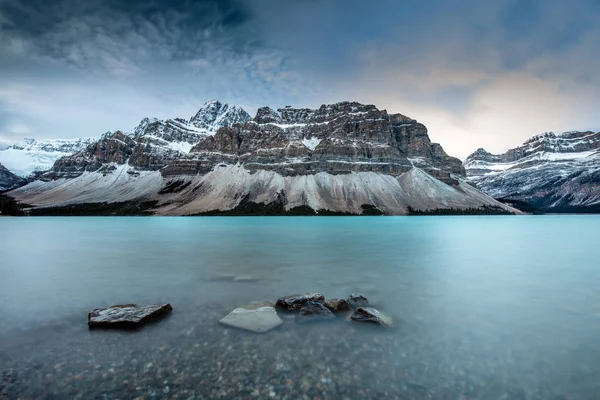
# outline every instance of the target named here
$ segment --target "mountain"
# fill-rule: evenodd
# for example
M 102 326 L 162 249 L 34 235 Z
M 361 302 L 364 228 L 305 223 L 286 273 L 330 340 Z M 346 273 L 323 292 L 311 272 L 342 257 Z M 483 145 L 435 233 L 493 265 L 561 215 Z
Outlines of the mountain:
M 495 198 L 511 199 L 528 202 L 535 207 L 548 212 L 573 212 L 600 211 L 600 132 L 566 132 L 561 134 L 547 133 L 533 137 L 517 147 L 499 155 L 493 155 L 480 148 L 465 160 L 464 165 L 469 180 L 485 193 Z
M 5 149 L 0 151 L 0 162 L 8 169 L 15 174 L 22 177 L 26 177 L 35 172 L 48 170 L 53 167 L 54 162 L 62 157 L 73 154 L 83 149 L 96 140 L 91 138 L 78 138 L 76 139 L 59 139 L 38 141 L 34 139 L 26 139 L 21 143 L 12 145 Z
M 19 186 L 25 183 L 25 179 L 22 178 L 14 174 L 7 169 L 0 163 L 0 191 L 6 190 L 14 187 Z
M 212 101 L 207 103 L 188 121 L 178 119 L 162 121 L 145 119 L 131 133 L 117 132 L 106 134 L 82 151 L 59 160 L 37 180 L 9 193 L 18 200 L 39 207 L 60 207 L 86 204 L 91 207 L 99 207 L 103 204 L 134 204 L 156 214 L 183 215 L 210 213 L 268 214 L 275 213 L 364 213 L 407 214 L 413 210 L 458 209 L 486 213 L 492 211 L 517 212 L 482 193 L 466 182 L 465 171 L 460 160 L 447 155 L 439 144 L 431 143 L 425 126 L 408 117 L 354 102 L 343 102 L 312 109 L 287 107 L 276 110 L 266 107 L 260 108 L 253 120 L 238 107 Z

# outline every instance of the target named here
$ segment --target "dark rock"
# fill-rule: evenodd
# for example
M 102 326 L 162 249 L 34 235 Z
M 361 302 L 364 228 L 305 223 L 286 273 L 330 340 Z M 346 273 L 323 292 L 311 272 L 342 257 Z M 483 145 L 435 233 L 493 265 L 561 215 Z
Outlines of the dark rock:
M 300 308 L 300 313 L 297 317 L 297 321 L 301 323 L 308 322 L 318 322 L 331 320 L 336 318 L 335 317 L 332 312 L 322 303 L 312 301 L 308 301 Z
M 324 296 L 319 293 L 307 293 L 303 294 L 299 294 L 287 296 L 281 298 L 276 301 L 276 307 L 291 311 L 299 309 L 306 303 L 310 301 L 315 302 L 324 302 Z
M 374 308 L 370 307 L 358 307 L 355 311 L 350 318 L 355 321 L 359 322 L 363 322 L 372 323 L 387 327 L 393 327 L 393 322 L 391 318 L 383 314 Z
M 353 293 L 349 295 L 348 300 L 347 300 L 350 306 L 355 309 L 359 307 L 368 307 L 369 305 L 368 299 L 360 294 Z
M 153 319 L 168 313 L 172 310 L 171 304 L 154 305 L 138 306 L 134 304 L 126 304 L 124 305 L 117 305 L 106 308 L 96 309 L 92 310 L 88 315 L 88 325 L 90 328 L 97 327 L 106 327 L 135 328 Z
M 26 183 L 26 180 L 14 174 L 6 168 L 0 163 L 0 190 L 4 190 L 20 186 Z
M 330 310 L 333 312 L 339 312 L 350 311 L 351 309 L 350 305 L 345 299 L 341 299 L 335 298 L 334 299 L 330 299 L 325 302 L 325 306 Z

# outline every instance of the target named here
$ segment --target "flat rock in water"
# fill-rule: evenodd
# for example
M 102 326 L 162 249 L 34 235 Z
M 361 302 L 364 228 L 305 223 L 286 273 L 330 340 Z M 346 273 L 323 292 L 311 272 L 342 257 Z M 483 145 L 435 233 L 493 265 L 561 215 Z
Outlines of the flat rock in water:
M 353 321 L 361 322 L 374 323 L 382 326 L 389 327 L 393 327 L 393 322 L 391 318 L 385 315 L 374 308 L 370 307 L 358 307 L 350 317 Z
M 351 307 L 354 309 L 361 307 L 368 307 L 369 305 L 368 299 L 360 294 L 353 293 L 349 295 L 348 300 L 347 300 Z
M 297 317 L 297 321 L 301 323 L 308 322 L 318 322 L 331 320 L 335 318 L 334 314 L 322 303 L 310 301 L 305 303 L 302 307 L 298 316 Z
M 350 304 L 344 299 L 340 299 L 334 298 L 336 299 L 330 299 L 325 302 L 325 306 L 330 310 L 333 312 L 341 312 L 350 311 L 351 309 Z
M 222 324 L 233 327 L 261 333 L 266 332 L 278 326 L 283 322 L 277 314 L 275 309 L 272 303 L 265 302 L 265 303 L 256 304 L 234 309 L 233 311 L 219 321 Z
M 134 304 L 127 304 L 123 305 L 117 305 L 106 308 L 94 309 L 88 315 L 88 327 L 112 327 L 135 328 L 150 320 L 170 312 L 173 308 L 170 304 L 138 306 Z
M 305 303 L 309 301 L 318 302 L 322 303 L 324 300 L 324 296 L 319 293 L 306 293 L 304 294 L 299 294 L 287 296 L 281 298 L 277 300 L 276 306 L 283 309 L 290 311 L 296 310 L 301 308 Z

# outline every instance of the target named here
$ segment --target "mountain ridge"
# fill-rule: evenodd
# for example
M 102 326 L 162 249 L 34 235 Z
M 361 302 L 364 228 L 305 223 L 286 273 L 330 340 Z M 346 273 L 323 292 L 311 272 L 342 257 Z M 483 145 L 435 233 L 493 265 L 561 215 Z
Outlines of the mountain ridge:
M 550 212 L 564 212 L 575 211 L 580 212 L 586 209 L 597 209 L 600 204 L 600 132 L 584 131 L 569 131 L 559 134 L 550 132 L 534 136 L 527 140 L 523 144 L 504 153 L 495 155 L 479 148 L 466 159 L 463 164 L 470 182 L 492 197 L 525 201 L 540 209 Z
M 447 155 L 439 144 L 430 141 L 426 127 L 414 119 L 355 102 L 342 102 L 322 106 L 317 109 L 286 107 L 275 110 L 261 106 L 253 119 L 240 108 L 216 101 L 208 101 L 191 119 L 144 119 L 130 132 L 119 131 L 108 133 L 81 151 L 58 160 L 51 169 L 24 187 L 10 192 L 17 200 L 39 207 L 54 207 L 72 204 L 129 201 L 155 201 L 154 214 L 187 215 L 237 208 L 243 200 L 261 205 L 280 201 L 285 210 L 306 207 L 315 210 L 359 214 L 367 209 L 386 214 L 407 214 L 408 210 L 451 209 L 470 209 L 480 207 L 497 207 L 506 211 L 516 211 L 481 193 L 465 182 L 465 171 L 460 160 Z

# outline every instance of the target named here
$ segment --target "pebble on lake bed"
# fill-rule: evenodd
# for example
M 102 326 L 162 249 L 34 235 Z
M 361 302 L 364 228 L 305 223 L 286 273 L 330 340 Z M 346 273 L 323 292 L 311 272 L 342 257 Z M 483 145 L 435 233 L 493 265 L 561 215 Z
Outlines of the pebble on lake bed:
M 89 328 L 98 327 L 135 328 L 153 319 L 172 311 L 172 307 L 170 304 L 138 306 L 134 304 L 126 304 L 124 305 L 116 305 L 106 308 L 94 309 L 88 315 L 88 324 Z
M 277 314 L 275 309 L 272 304 L 268 302 L 263 302 L 265 303 L 256 304 L 234 309 L 233 311 L 219 321 L 222 324 L 233 327 L 260 333 L 268 331 L 278 326 L 283 322 Z

